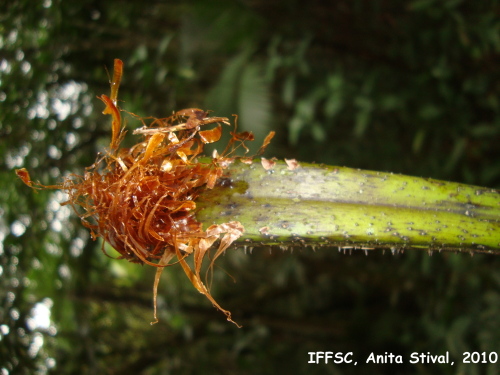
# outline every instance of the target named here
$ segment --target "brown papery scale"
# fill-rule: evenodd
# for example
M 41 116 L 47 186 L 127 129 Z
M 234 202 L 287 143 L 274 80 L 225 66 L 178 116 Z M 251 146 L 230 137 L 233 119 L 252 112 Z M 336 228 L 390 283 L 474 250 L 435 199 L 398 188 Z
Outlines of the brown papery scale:
M 90 229 L 93 240 L 101 237 L 120 253 L 121 257 L 131 262 L 157 267 L 154 288 L 154 324 L 158 321 L 156 311 L 157 288 L 164 267 L 175 264 L 180 264 L 193 286 L 225 314 L 228 320 L 236 324 L 231 318 L 231 314 L 216 302 L 200 276 L 203 261 L 215 242 L 220 240 L 209 267 L 213 268 L 213 263 L 244 231 L 242 224 L 236 221 L 210 226 L 206 229 L 195 218 L 196 199 L 203 189 L 211 189 L 224 174 L 224 170 L 237 159 L 249 164 L 253 158 L 247 156 L 237 157 L 233 152 L 239 147 L 249 150 L 243 143 L 254 139 L 250 132 L 237 133 L 235 124 L 231 139 L 220 155 L 216 152 L 209 158 L 200 161 L 206 144 L 219 141 L 222 133 L 222 124 L 230 125 L 228 119 L 223 117 L 210 117 L 208 112 L 194 108 L 181 110 L 166 118 L 140 119 L 143 126 L 133 132 L 143 138 L 131 148 L 120 148 L 124 133 L 121 116 L 122 109 L 117 106 L 117 97 L 123 70 L 123 62 L 117 59 L 114 64 L 114 71 L 111 83 L 111 97 L 102 94 L 100 98 L 106 106 L 103 113 L 112 115 L 112 134 L 109 150 L 99 156 L 94 164 L 87 168 L 83 176 L 71 175 L 60 184 L 47 186 L 32 181 L 26 169 L 20 169 L 15 172 L 27 185 L 35 189 L 62 189 L 68 194 L 69 200 L 63 204 L 71 204 L 85 226 Z M 262 152 L 273 136 L 273 131 L 266 138 L 258 153 Z M 193 258 L 192 266 L 186 261 L 189 256 Z M 207 125 L 215 126 L 211 129 L 200 130 Z

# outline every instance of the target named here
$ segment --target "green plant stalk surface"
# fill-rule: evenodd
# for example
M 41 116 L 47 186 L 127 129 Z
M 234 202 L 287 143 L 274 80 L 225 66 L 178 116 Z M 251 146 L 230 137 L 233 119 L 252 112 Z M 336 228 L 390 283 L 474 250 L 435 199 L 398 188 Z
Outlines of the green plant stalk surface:
M 243 224 L 246 232 L 236 243 L 251 246 L 315 246 L 328 245 L 348 249 L 380 249 L 402 250 L 407 249 L 446 250 L 500 254 L 500 192 L 494 189 L 395 174 L 303 163 L 296 169 L 290 171 L 285 163 L 279 162 L 270 170 L 265 170 L 260 162 L 255 161 L 251 166 L 238 162 L 228 168 L 226 175 L 214 189 L 204 191 L 197 201 L 197 219 L 206 225 L 237 221 Z

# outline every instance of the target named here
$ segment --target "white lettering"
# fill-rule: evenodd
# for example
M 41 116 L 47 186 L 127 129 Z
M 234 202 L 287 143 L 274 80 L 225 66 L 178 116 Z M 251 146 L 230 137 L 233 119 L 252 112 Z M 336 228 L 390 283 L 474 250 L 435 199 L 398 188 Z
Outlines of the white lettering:
M 320 362 L 320 358 L 324 358 L 324 352 L 316 352 L 316 363 L 319 363 Z
M 309 359 L 308 363 L 317 363 L 314 359 L 314 358 L 316 354 L 316 352 L 308 352 L 310 358 Z
M 309 358 L 308 363 L 318 364 L 319 363 L 323 363 L 327 364 L 332 361 L 336 364 L 347 363 L 352 363 L 353 361 L 352 356 L 353 358 L 353 352 L 349 352 L 344 354 L 343 352 L 334 352 L 330 351 L 326 352 L 321 352 L 308 352 Z
M 366 361 L 366 363 L 388 364 L 399 363 L 403 363 L 403 360 L 401 355 L 394 355 L 393 353 L 389 353 L 385 352 L 385 354 L 381 355 L 376 355 L 372 352 L 368 357 Z
M 430 352 L 425 353 L 421 353 L 413 352 L 410 356 L 410 363 L 413 364 L 420 363 L 425 364 L 436 363 L 440 363 L 445 364 L 450 363 L 449 352 L 446 352 L 446 354 L 440 355 L 431 355 Z
M 325 353 L 326 354 L 325 357 L 325 363 L 327 364 L 329 359 L 332 359 L 333 357 L 333 352 L 330 351 Z
M 352 357 L 353 353 L 352 352 L 348 352 L 344 357 L 344 363 L 351 363 L 354 361 L 351 359 L 347 359 L 348 356 Z
M 413 364 L 419 363 L 418 354 L 419 353 L 414 352 L 413 353 L 412 352 L 410 356 L 411 360 L 410 358 L 410 363 Z

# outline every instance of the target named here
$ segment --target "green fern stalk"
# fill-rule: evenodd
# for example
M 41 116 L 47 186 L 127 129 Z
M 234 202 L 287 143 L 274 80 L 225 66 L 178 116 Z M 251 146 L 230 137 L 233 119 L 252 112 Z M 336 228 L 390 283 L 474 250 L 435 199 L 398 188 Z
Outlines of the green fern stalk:
M 290 170 L 285 163 L 279 162 L 270 170 L 265 170 L 259 162 L 249 165 L 237 162 L 227 170 L 227 174 L 214 189 L 205 191 L 198 199 L 197 219 L 207 225 L 237 220 L 243 224 L 245 232 L 237 243 L 249 246 L 337 246 L 341 248 L 402 250 L 406 249 L 443 250 L 500 254 L 500 194 L 497 190 L 429 179 L 387 173 L 303 163 L 299 168 Z

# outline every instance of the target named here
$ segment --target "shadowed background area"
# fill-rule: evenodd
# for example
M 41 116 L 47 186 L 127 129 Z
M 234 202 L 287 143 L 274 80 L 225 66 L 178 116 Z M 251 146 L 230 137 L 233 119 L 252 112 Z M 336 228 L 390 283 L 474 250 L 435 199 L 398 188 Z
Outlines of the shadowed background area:
M 500 260 L 494 256 L 414 253 L 392 254 L 354 252 L 349 256 L 330 248 L 276 250 L 255 247 L 251 254 L 235 248 L 218 260 L 211 293 L 243 328 L 236 328 L 187 282 L 180 266 L 166 269 L 159 287 L 159 323 L 151 327 L 153 268 L 108 258 L 68 207 L 59 205 L 67 198 L 59 191 L 32 192 L 15 176 L 14 169 L 25 166 L 40 183 L 54 184 L 70 173 L 80 174 L 110 142 L 110 120 L 97 96 L 109 92 L 109 76 L 115 57 L 125 61 L 119 106 L 140 116 L 166 117 L 176 110 L 192 107 L 212 110 L 215 116 L 239 115 L 239 129 L 255 132 L 258 146 L 270 129 L 278 132 L 265 156 L 393 172 L 500 188 L 500 8 L 497 1 L 373 0 L 347 1 L 244 0 L 238 1 L 117 1 L 7 0 L 0 8 L 0 374 L 189 374 L 360 373 L 383 374 L 393 371 L 421 374 L 497 374 L 500 368 L 498 363 L 462 364 L 463 351 L 492 353 L 500 348 Z M 448 350 L 456 365 L 389 365 L 364 363 L 370 352 L 401 354 L 407 359 L 412 352 L 443 354 Z M 328 364 L 310 365 L 308 351 L 352 351 L 359 366 Z M 129 130 L 142 125 L 129 117 Z

